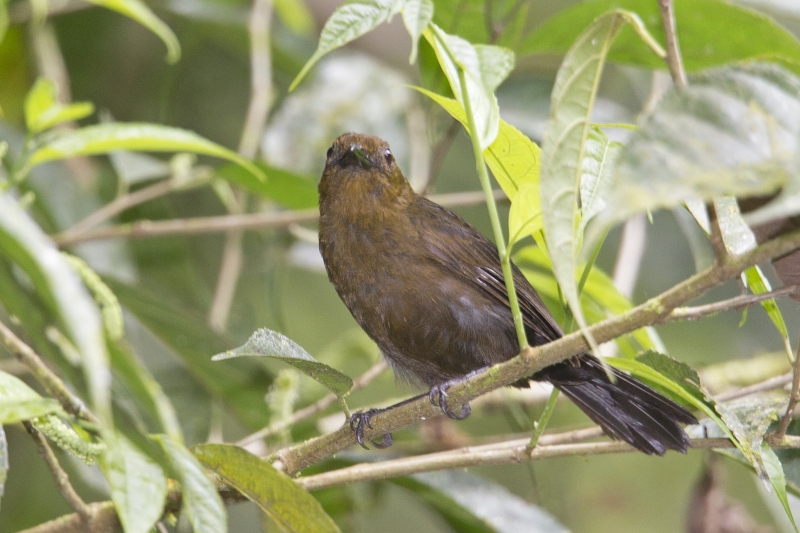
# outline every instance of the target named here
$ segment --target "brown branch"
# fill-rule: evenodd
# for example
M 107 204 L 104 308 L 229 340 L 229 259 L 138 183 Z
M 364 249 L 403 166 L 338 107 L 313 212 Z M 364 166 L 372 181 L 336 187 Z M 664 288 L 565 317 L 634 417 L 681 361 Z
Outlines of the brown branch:
M 658 0 L 658 4 L 666 39 L 666 49 L 667 55 L 666 59 L 671 75 L 676 86 L 680 89 L 686 88 L 687 81 L 680 52 L 676 29 L 674 8 L 672 0 Z
M 62 248 L 82 242 L 122 237 L 127 238 L 145 238 L 161 236 L 200 234 L 226 232 L 235 229 L 258 229 L 284 227 L 297 223 L 312 222 L 319 217 L 318 209 L 301 210 L 261 213 L 153 221 L 142 220 L 132 223 L 101 228 L 78 235 L 67 236 L 59 234 L 52 237 L 55 243 Z M 481 190 L 428 196 L 429 199 L 446 207 L 456 207 L 481 204 L 486 200 Z M 505 200 L 505 194 L 497 189 L 494 197 L 499 200 Z
M 747 294 L 701 306 L 676 308 L 670 313 L 669 320 L 696 320 L 706 316 L 717 314 L 717 313 L 730 310 L 740 310 L 763 301 L 796 293 L 798 290 L 798 285 L 791 285 L 767 293 L 757 294 Z
M 708 290 L 739 275 L 744 269 L 774 257 L 780 256 L 800 247 L 800 231 L 796 231 L 770 241 L 745 254 L 732 257 L 707 269 L 627 312 L 594 325 L 589 329 L 597 342 L 605 342 L 640 328 L 668 321 L 671 311 L 677 307 L 700 296 Z M 448 392 L 452 405 L 460 405 L 499 387 L 508 385 L 525 376 L 529 376 L 544 368 L 582 352 L 588 348 L 581 332 L 574 332 L 548 344 L 529 349 L 508 361 L 494 366 L 481 373 L 450 388 Z M 280 465 L 287 473 L 295 473 L 355 444 L 355 436 L 348 426 L 336 431 L 275 453 Z M 425 399 L 420 399 L 371 418 L 372 429 L 365 431 L 365 438 L 374 439 L 426 419 L 441 415 L 441 410 L 433 406 Z
M 100 423 L 95 415 L 90 412 L 82 400 L 71 392 L 64 383 L 42 360 L 33 350 L 13 333 L 4 323 L 0 322 L 0 341 L 13 356 L 29 369 L 34 378 L 43 385 L 46 391 L 60 402 L 67 412 L 79 418 L 95 423 Z
M 88 504 L 90 518 L 86 521 L 77 513 L 63 516 L 51 521 L 17 532 L 21 533 L 107 533 L 118 530 L 121 526 L 113 502 L 107 501 Z
M 711 201 L 706 204 L 706 206 L 709 222 L 710 233 L 709 238 L 716 262 L 723 262 L 728 255 L 728 251 L 724 242 L 716 208 L 715 203 Z
M 751 395 L 756 393 L 769 391 L 784 387 L 792 381 L 792 373 L 773 377 L 756 384 L 734 390 L 724 392 L 714 396 L 715 401 L 727 401 L 740 398 Z
M 331 393 L 312 404 L 295 412 L 290 418 L 276 422 L 236 442 L 236 446 L 245 446 L 257 440 L 269 437 L 280 432 L 302 420 L 306 419 L 318 413 L 323 411 L 336 402 L 338 398 L 335 394 Z M 388 366 L 385 360 L 381 360 L 365 372 L 358 378 L 354 380 L 351 392 L 364 387 L 376 377 L 386 370 Z
M 774 433 L 774 439 L 781 440 L 784 436 L 792 419 L 793 413 L 800 399 L 800 346 L 799 344 L 792 367 L 792 384 L 786 411 L 781 420 L 779 426 Z
M 38 429 L 33 426 L 29 421 L 24 421 L 23 424 L 25 428 L 34 440 L 40 455 L 44 460 L 54 479 L 58 489 L 68 503 L 76 512 L 81 518 L 84 523 L 88 523 L 92 517 L 92 511 L 75 490 L 70 483 L 68 475 L 63 469 L 54 454 L 46 439 Z

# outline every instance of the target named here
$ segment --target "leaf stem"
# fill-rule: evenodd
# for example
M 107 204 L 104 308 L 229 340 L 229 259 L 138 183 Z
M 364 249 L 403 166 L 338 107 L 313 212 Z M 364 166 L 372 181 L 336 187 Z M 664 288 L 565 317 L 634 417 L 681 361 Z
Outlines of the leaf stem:
M 523 319 L 513 281 L 513 273 L 495 201 L 487 168 L 483 156 L 483 151 L 480 145 L 480 140 L 472 110 L 467 88 L 465 70 L 459 66 L 459 76 L 464 106 L 475 158 L 477 172 L 486 198 L 486 203 L 501 264 L 504 280 L 520 348 L 522 350 L 528 347 L 528 343 L 524 327 Z
M 554 387 L 544 409 L 539 421 L 534 423 L 534 430 L 530 440 L 526 447 L 526 451 L 531 452 L 535 449 L 543 432 L 547 425 L 555 407 L 558 396 L 560 391 Z

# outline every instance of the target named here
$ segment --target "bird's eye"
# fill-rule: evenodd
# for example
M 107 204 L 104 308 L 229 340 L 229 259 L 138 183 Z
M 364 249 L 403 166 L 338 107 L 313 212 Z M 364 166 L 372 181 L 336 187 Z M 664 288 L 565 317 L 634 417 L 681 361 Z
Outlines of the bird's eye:
M 333 152 L 333 148 L 331 146 L 327 151 L 327 158 L 330 158 L 332 156 Z
M 390 149 L 386 149 L 384 152 L 384 156 L 386 160 L 387 164 L 391 164 L 393 162 L 393 158 L 392 153 Z

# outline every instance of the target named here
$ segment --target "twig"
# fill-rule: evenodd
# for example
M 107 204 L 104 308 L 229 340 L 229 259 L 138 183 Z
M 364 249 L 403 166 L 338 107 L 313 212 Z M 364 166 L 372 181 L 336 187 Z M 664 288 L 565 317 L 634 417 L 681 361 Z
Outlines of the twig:
M 106 533 L 120 529 L 120 523 L 113 502 L 106 501 L 88 504 L 90 518 L 87 522 L 77 513 L 63 516 L 56 519 L 19 532 L 17 533 Z
M 0 321 L 0 341 L 22 364 L 26 366 L 37 381 L 43 385 L 47 392 L 59 401 L 66 411 L 75 416 L 94 423 L 99 424 L 99 420 L 88 409 L 82 400 L 71 392 L 60 378 L 47 367 L 40 357 L 26 344 L 13 333 L 4 323 Z
M 709 315 L 713 315 L 723 311 L 734 310 L 740 310 L 766 300 L 796 293 L 799 287 L 795 284 L 766 293 L 758 294 L 747 294 L 721 301 L 699 306 L 689 307 L 682 307 L 674 309 L 670 314 L 668 318 L 670 321 L 675 320 L 696 320 Z
M 785 435 L 792 418 L 794 410 L 800 399 L 800 346 L 799 346 L 793 362 L 792 371 L 792 384 L 786 411 L 781 420 L 779 426 L 773 434 L 775 439 L 781 440 Z
M 715 203 L 711 201 L 706 204 L 706 207 L 709 221 L 710 231 L 709 239 L 714 255 L 716 262 L 723 262 L 728 255 L 728 251 L 724 242 L 716 208 Z
M 269 437 L 280 432 L 302 420 L 306 419 L 326 409 L 337 401 L 338 397 L 335 394 L 331 393 L 317 401 L 317 402 L 297 411 L 289 418 L 270 425 L 236 442 L 236 446 L 245 446 L 257 440 Z M 388 366 L 385 360 L 381 360 L 370 368 L 363 374 L 353 381 L 353 385 L 351 392 L 362 388 L 383 372 Z
M 792 381 L 792 372 L 787 374 L 770 378 L 762 382 L 742 388 L 721 393 L 713 397 L 717 401 L 727 401 L 744 397 L 757 393 L 778 389 L 783 387 Z
M 666 39 L 667 62 L 671 75 L 676 86 L 680 89 L 686 88 L 687 83 L 686 75 L 683 66 L 676 30 L 674 9 L 672 0 L 659 0 L 658 4 Z
M 283 227 L 298 223 L 315 221 L 319 215 L 317 208 L 291 211 L 261 213 L 153 221 L 143 220 L 128 224 L 105 227 L 77 235 L 66 236 L 62 234 L 53 236 L 54 242 L 61 248 L 82 242 L 122 237 L 129 238 L 144 238 L 173 235 L 186 235 L 224 232 L 239 228 L 244 230 Z M 480 204 L 485 202 L 485 197 L 481 191 L 472 191 L 428 196 L 429 199 L 446 207 L 455 207 Z M 500 201 L 507 199 L 502 191 L 497 190 L 493 194 Z
M 112 218 L 130 208 L 143 203 L 167 194 L 173 190 L 175 186 L 174 180 L 169 179 L 165 179 L 154 184 L 138 190 L 132 193 L 122 195 L 118 197 L 60 234 L 64 238 L 68 239 L 85 232 Z
M 484 465 L 518 463 L 554 457 L 577 456 L 633 452 L 638 451 L 627 443 L 617 441 L 552 445 L 541 445 L 531 450 L 527 450 L 528 438 L 505 442 L 502 446 L 493 445 L 485 447 L 470 447 L 413 457 L 385 461 L 377 463 L 363 463 L 333 471 L 297 479 L 297 483 L 306 490 L 317 490 L 362 481 L 382 479 L 425 472 Z M 735 445 L 727 439 L 719 438 L 692 439 L 691 447 L 695 449 L 708 449 L 731 448 Z M 770 439 L 770 444 L 776 447 L 793 448 L 800 445 L 800 438 L 792 437 L 789 442 L 777 443 Z
M 80 516 L 84 522 L 88 522 L 92 516 L 91 510 L 88 506 L 77 493 L 70 483 L 68 476 L 59 463 L 47 441 L 40 431 L 29 421 L 24 421 L 23 425 L 35 442 L 40 455 L 44 460 L 48 467 L 54 479 L 58 489 L 68 503 Z
M 710 289 L 737 276 L 746 268 L 771 258 L 781 256 L 800 247 L 800 231 L 795 231 L 764 243 L 748 253 L 732 257 L 697 274 L 624 314 L 603 321 L 590 327 L 590 331 L 598 342 L 605 342 L 637 329 L 666 321 L 672 309 L 698 297 Z M 448 389 L 451 401 L 462 405 L 477 397 L 497 388 L 507 385 L 587 349 L 586 342 L 581 332 L 573 332 L 553 342 L 523 351 L 520 355 L 497 365 Z M 277 452 L 275 456 L 285 471 L 294 473 L 355 444 L 355 436 L 348 426 L 337 431 Z M 373 439 L 426 419 L 441 415 L 441 411 L 425 400 L 418 400 L 371 418 L 372 429 L 365 432 L 364 438 Z

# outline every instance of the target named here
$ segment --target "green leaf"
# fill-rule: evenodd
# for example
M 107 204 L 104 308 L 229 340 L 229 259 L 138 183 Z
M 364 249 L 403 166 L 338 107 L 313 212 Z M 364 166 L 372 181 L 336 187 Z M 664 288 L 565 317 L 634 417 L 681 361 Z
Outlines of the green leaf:
M 527 183 L 534 184 L 538 187 L 541 161 L 541 151 L 538 146 L 517 129 L 501 119 L 497 138 L 484 152 L 484 157 L 494 177 L 507 196 L 513 199 L 522 185 Z M 419 87 L 412 87 L 436 102 L 463 125 L 467 128 L 466 118 L 464 110 L 460 103 L 453 99 L 444 97 Z
M 613 169 L 622 145 L 616 142 L 611 142 L 603 131 L 596 127 L 591 127 L 588 132 L 582 164 L 582 174 L 580 184 L 581 218 L 578 235 L 582 235 L 589 221 L 603 212 L 606 207 L 606 199 L 610 192 Z
M 392 480 L 395 483 L 411 490 L 439 512 L 455 531 L 471 531 L 493 533 L 508 533 L 525 531 L 540 533 L 567 533 L 568 529 L 549 514 L 540 508 L 509 492 L 505 487 L 462 471 L 455 471 L 430 472 Z
M 106 428 L 112 426 L 110 391 L 111 379 L 102 322 L 97 306 L 78 277 L 51 241 L 25 211 L 7 194 L 0 193 L 0 253 L 13 261 L 28 275 L 38 295 L 61 321 L 63 330 L 81 354 L 83 371 L 86 377 L 94 411 Z
M 575 275 L 581 236 L 576 234 L 580 221 L 579 199 L 581 192 L 581 182 L 584 172 L 583 163 L 587 153 L 587 140 L 590 129 L 590 115 L 608 50 L 625 22 L 637 28 L 640 34 L 644 32 L 642 24 L 632 12 L 612 11 L 596 19 L 579 37 L 566 55 L 558 72 L 552 93 L 550 115 L 546 124 L 542 144 L 542 159 L 541 190 L 544 225 L 548 248 L 556 278 L 576 320 L 592 348 L 596 350 L 596 344 L 586 329 L 587 325 L 581 308 Z
M 225 508 L 214 484 L 207 475 L 202 465 L 192 453 L 183 446 L 165 437 L 159 436 L 155 439 L 160 443 L 169 456 L 181 484 L 183 504 L 195 533 L 218 533 L 227 531 L 227 520 Z
M 317 361 L 301 347 L 289 338 L 275 331 L 262 328 L 252 334 L 248 341 L 243 346 L 213 356 L 211 361 L 218 361 L 237 357 L 250 356 L 261 356 L 277 359 L 294 367 L 326 387 L 340 397 L 346 395 L 352 387 L 352 380 L 347 376 L 329 366 Z
M 312 178 L 261 163 L 254 164 L 267 176 L 267 180 L 259 180 L 250 172 L 237 165 L 230 164 L 218 169 L 217 175 L 229 181 L 243 186 L 252 192 L 276 201 L 291 209 L 313 208 L 318 206 L 319 200 L 316 182 Z
M 230 150 L 210 141 L 188 130 L 146 123 L 106 123 L 73 130 L 56 132 L 44 139 L 31 154 L 22 173 L 26 173 L 33 166 L 50 161 L 80 155 L 91 155 L 106 154 L 115 150 L 123 150 L 157 152 L 189 152 L 217 157 L 237 163 L 251 172 L 260 179 L 264 179 L 264 174 L 252 163 Z
M 412 40 L 412 49 L 410 54 L 409 63 L 413 63 L 416 59 L 418 51 L 418 43 L 423 31 L 428 27 L 432 20 L 434 11 L 434 5 L 432 0 L 405 0 L 402 10 L 402 16 L 404 24 Z
M 789 504 L 786 488 L 786 479 L 781 462 L 776 454 L 766 443 L 762 443 L 761 450 L 762 459 L 771 485 L 783 508 L 786 515 L 790 520 L 796 532 L 798 528 Z
M 315 533 L 338 532 L 339 528 L 310 494 L 301 488 L 289 477 L 273 468 L 269 463 L 236 446 L 221 444 L 204 444 L 191 448 L 195 455 L 204 465 L 212 470 L 256 504 L 285 531 L 295 533 Z
M 423 34 L 434 50 L 440 65 L 448 80 L 451 88 L 462 108 L 466 109 L 461 83 L 460 72 L 464 73 L 467 97 L 474 117 L 480 147 L 483 151 L 492 144 L 498 135 L 500 119 L 498 106 L 494 91 L 513 69 L 514 63 L 514 53 L 508 49 L 491 45 L 473 45 L 460 37 L 448 34 L 432 23 Z
M 346 44 L 367 33 L 379 25 L 390 20 L 397 13 L 401 10 L 404 3 L 404 0 L 350 0 L 336 8 L 326 22 L 321 32 L 317 49 L 295 78 L 289 88 L 289 92 L 293 91 L 315 64 L 328 53 Z
M 100 462 L 101 468 L 111 488 L 111 497 L 121 522 L 126 533 L 149 533 L 162 514 L 167 491 L 167 479 L 161 467 L 140 451 L 122 435 L 109 432 L 106 436 L 107 449 Z
M 115 293 L 124 307 L 132 313 L 156 336 L 178 355 L 184 362 L 187 370 L 207 391 L 232 410 L 247 427 L 254 430 L 262 427 L 269 422 L 263 395 L 272 377 L 261 367 L 253 362 L 243 361 L 238 365 L 217 365 L 210 361 L 209 354 L 224 350 L 232 342 L 216 334 L 205 325 L 205 318 L 172 303 L 161 294 L 156 295 L 139 286 L 129 286 L 110 278 L 103 279 Z
M 739 61 L 767 58 L 781 60 L 800 72 L 800 44 L 789 32 L 765 15 L 721 0 L 674 0 L 674 9 L 681 54 L 685 68 L 691 72 Z M 539 27 L 525 39 L 518 52 L 522 54 L 548 52 L 562 53 L 567 51 L 582 29 L 603 13 L 613 8 L 625 9 L 637 13 L 650 33 L 664 43 L 663 29 L 657 3 L 647 0 L 596 0 L 578 4 L 557 14 Z M 631 30 L 626 28 L 621 33 L 609 55 L 609 60 L 654 69 L 666 68 L 663 60 L 653 54 Z
M 781 336 L 789 361 L 794 361 L 794 355 L 785 322 L 779 307 L 774 299 L 768 299 L 761 302 L 762 306 L 765 310 Z M 746 284 L 754 294 L 763 294 L 771 291 L 770 283 L 758 265 L 749 268 L 742 273 L 743 278 Z
M 171 64 L 177 62 L 181 56 L 180 44 L 177 38 L 170 28 L 152 12 L 148 6 L 140 0 L 87 0 L 95 4 L 117 12 L 134 20 L 148 29 L 158 36 L 163 42 L 167 49 L 167 62 Z
M 27 128 L 30 133 L 38 133 L 63 122 L 82 119 L 90 115 L 95 111 L 92 103 L 75 103 L 67 105 L 60 104 L 57 100 L 55 83 L 45 78 L 39 78 L 27 95 L 25 101 L 25 116 Z
M 544 226 L 542 217 L 540 192 L 538 183 L 524 183 L 519 189 L 512 199 L 509 214 L 509 247 L 526 237 L 542 230 Z
M 769 193 L 784 185 L 798 167 L 798 150 L 800 135 L 800 79 L 778 66 L 756 63 L 720 68 L 690 77 L 688 88 L 682 91 L 670 90 L 621 151 L 614 176 L 613 194 L 609 198 L 608 219 L 621 220 L 637 212 L 676 205 L 688 199 L 710 200 L 720 196 L 744 196 Z M 774 216 L 767 206 L 744 217 L 751 224 L 762 223 Z

